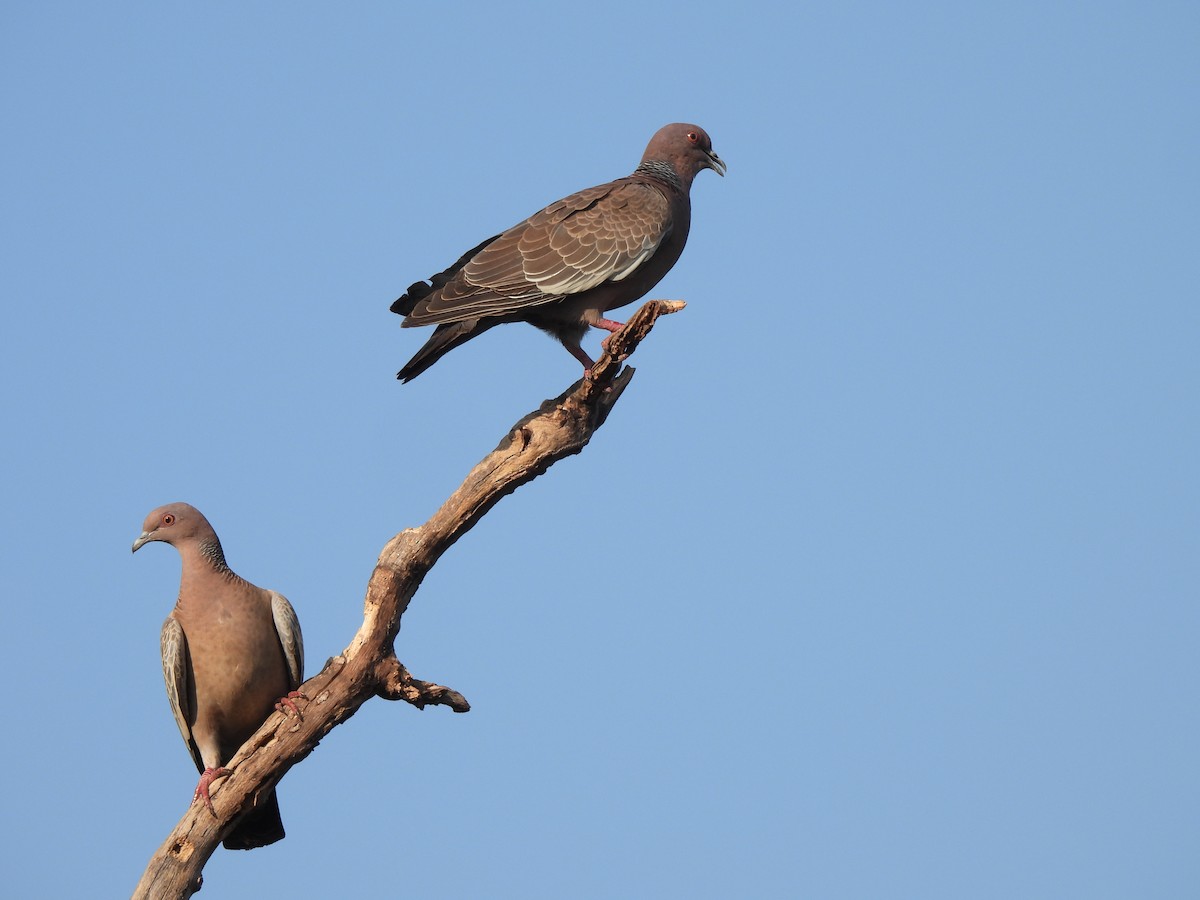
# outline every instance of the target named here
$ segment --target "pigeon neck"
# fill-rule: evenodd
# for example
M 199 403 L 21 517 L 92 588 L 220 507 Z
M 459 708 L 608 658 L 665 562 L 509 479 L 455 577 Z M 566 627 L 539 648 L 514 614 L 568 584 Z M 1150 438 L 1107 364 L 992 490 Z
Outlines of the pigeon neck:
M 198 546 L 198 550 L 201 555 L 209 564 L 214 571 L 221 574 L 232 573 L 223 554 L 223 550 L 218 539 L 214 535 L 212 538 L 201 541 Z
M 212 592 L 223 590 L 219 586 L 242 580 L 228 567 L 219 541 L 214 536 L 210 538 L 195 539 L 178 547 L 183 558 L 180 591 L 177 608 L 186 614 L 208 606 Z
M 649 159 L 641 161 L 634 174 L 649 177 L 666 184 L 682 192 L 686 192 L 688 187 L 680 177 L 674 166 L 664 160 Z

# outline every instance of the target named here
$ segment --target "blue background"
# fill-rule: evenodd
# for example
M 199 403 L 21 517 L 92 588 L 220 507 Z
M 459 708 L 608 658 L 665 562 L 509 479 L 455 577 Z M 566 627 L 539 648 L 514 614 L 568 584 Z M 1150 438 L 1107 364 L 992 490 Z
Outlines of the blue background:
M 1197 895 L 1199 546 L 1200 7 L 1190 3 L 471 4 L 106 4 L 10 3 L 0 15 L 4 474 L 2 651 L 8 669 L 1 866 L 10 896 L 124 896 L 187 806 L 196 778 L 163 696 L 157 634 L 177 591 L 178 555 L 162 544 L 128 554 L 147 511 L 186 499 L 212 519 L 236 572 L 290 597 L 303 622 L 311 674 L 351 639 L 377 552 L 395 531 L 422 523 L 514 421 L 578 377 L 578 365 L 554 342 L 525 325 L 493 329 L 403 388 L 393 377 L 428 333 L 402 330 L 387 305 L 410 284 L 561 195 L 629 173 L 653 131 L 670 120 L 703 124 L 730 171 L 696 178 L 690 246 L 653 296 L 687 299 L 634 357 L 638 375 L 592 446 L 503 502 L 442 559 L 414 600 L 396 649 L 417 676 L 459 688 L 475 707 L 465 716 L 373 700 L 280 784 L 287 840 L 250 854 L 216 851 L 202 896 L 1029 898 L 1181 897 Z

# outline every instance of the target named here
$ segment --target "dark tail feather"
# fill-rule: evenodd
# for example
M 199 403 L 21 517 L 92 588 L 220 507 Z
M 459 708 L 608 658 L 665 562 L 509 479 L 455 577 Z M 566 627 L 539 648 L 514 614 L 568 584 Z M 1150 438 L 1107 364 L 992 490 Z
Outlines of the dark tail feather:
M 224 848 L 232 850 L 248 850 L 268 845 L 283 839 L 285 835 L 276 793 L 273 789 L 263 802 L 244 816 L 223 842 Z
M 479 319 L 472 319 L 459 322 L 448 323 L 437 326 L 429 340 L 407 364 L 398 373 L 397 378 L 406 383 L 416 377 L 430 367 L 448 352 L 487 330 L 499 322 Z

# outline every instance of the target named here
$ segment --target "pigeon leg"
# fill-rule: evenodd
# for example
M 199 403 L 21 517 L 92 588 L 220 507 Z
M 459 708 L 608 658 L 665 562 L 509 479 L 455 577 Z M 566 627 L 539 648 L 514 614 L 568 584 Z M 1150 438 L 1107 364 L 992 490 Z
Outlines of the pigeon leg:
M 275 709 L 286 716 L 288 710 L 295 714 L 297 718 L 303 721 L 303 717 L 296 705 L 294 701 L 296 699 L 309 700 L 302 692 L 295 690 L 280 698 L 275 705 Z
M 192 803 L 198 798 L 202 798 L 210 813 L 216 816 L 209 793 L 210 784 L 217 779 L 231 774 L 229 770 L 223 767 L 207 767 L 201 776 L 194 793 Z
M 592 367 L 594 366 L 594 362 L 586 353 L 577 342 L 573 344 L 566 341 L 562 341 L 563 345 L 583 366 L 585 370 L 585 377 L 590 377 Z

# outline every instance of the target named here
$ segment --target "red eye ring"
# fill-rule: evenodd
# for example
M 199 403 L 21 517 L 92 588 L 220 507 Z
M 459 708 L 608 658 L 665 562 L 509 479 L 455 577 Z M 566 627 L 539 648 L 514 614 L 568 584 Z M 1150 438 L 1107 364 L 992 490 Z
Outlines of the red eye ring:
M 693 131 L 689 131 L 686 136 L 690 143 L 697 143 L 699 139 L 697 132 Z
M 175 515 L 168 513 L 163 516 L 162 520 L 162 524 L 168 526 L 173 525 L 175 521 Z

